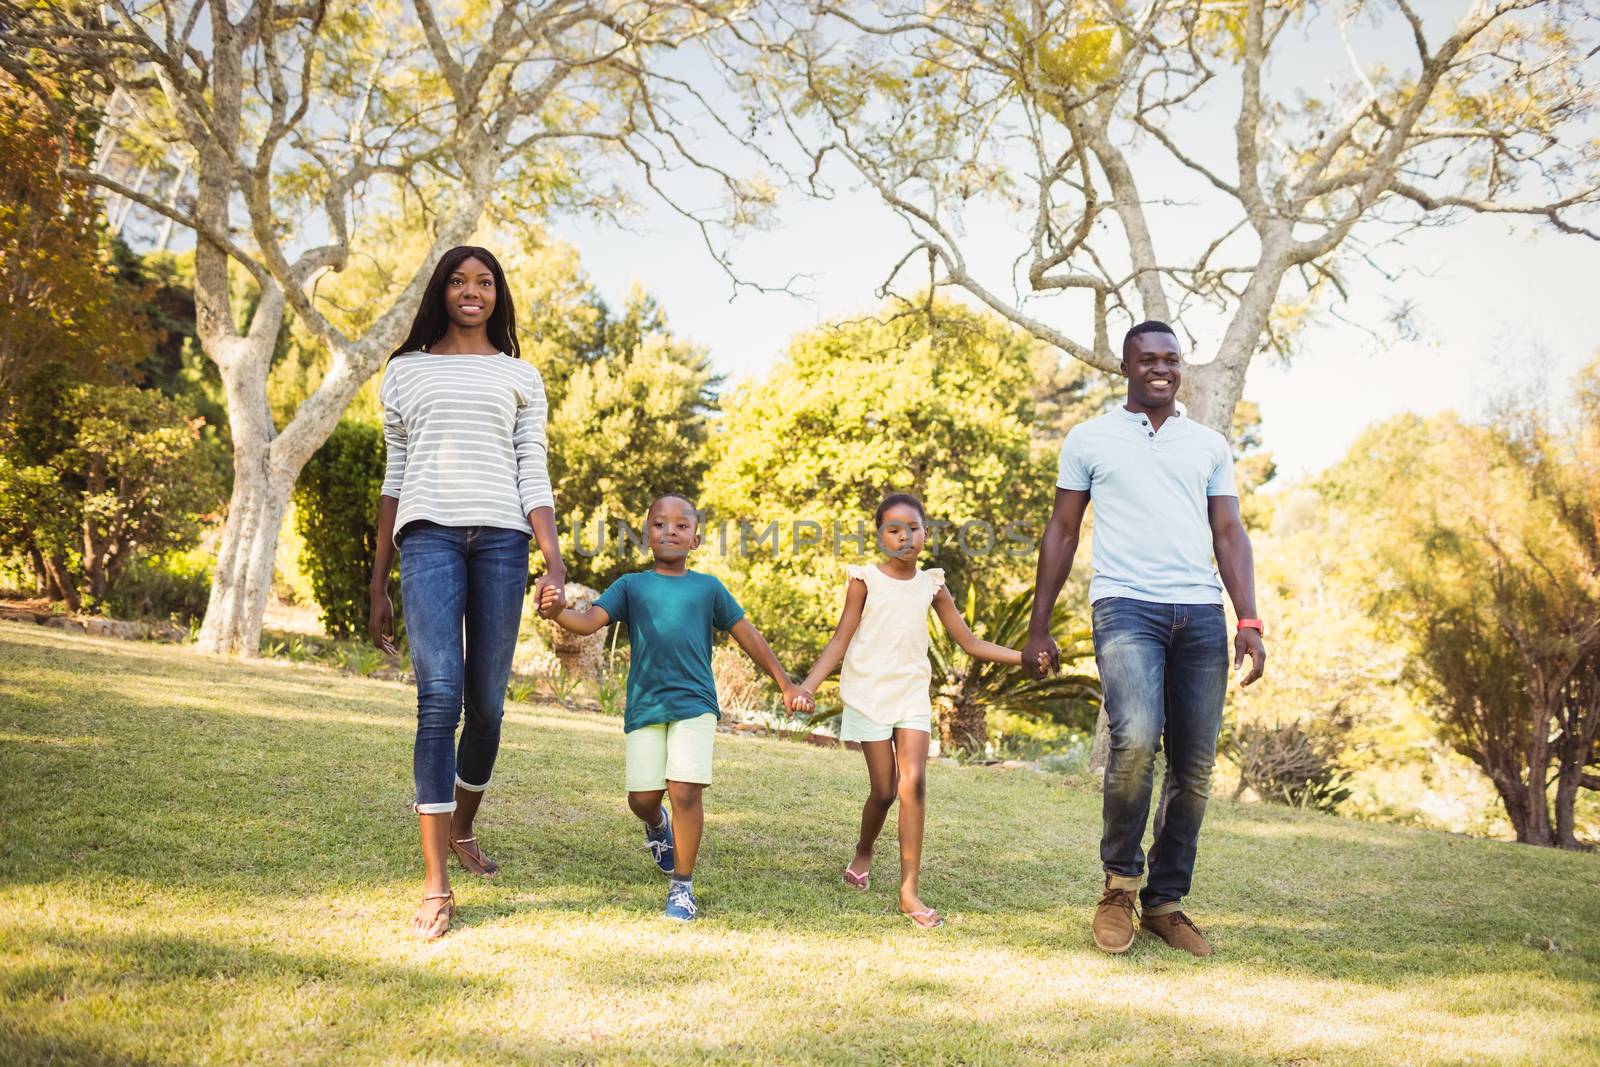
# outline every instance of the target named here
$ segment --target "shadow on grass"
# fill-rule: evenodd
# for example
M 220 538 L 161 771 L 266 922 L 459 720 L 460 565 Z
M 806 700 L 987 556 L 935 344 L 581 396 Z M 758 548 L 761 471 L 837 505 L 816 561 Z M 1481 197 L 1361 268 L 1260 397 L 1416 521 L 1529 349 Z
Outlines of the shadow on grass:
M 47 962 L 14 964 L 0 970 L 0 999 L 8 1008 L 0 1017 L 0 1050 L 6 1063 L 83 1064 L 197 1062 L 212 1056 L 219 1030 L 256 1024 L 273 1032 L 272 1042 L 258 1053 L 277 1062 L 339 1061 L 347 1046 L 383 1036 L 423 1010 L 461 998 L 493 999 L 503 989 L 500 981 L 404 965 L 376 964 L 329 953 L 284 952 L 256 944 L 231 944 L 209 937 L 48 929 L 30 931 L 33 951 Z M 162 1043 L 175 1047 L 170 1059 L 129 1052 L 159 1018 Z
M 89 883 L 118 876 L 269 901 L 419 879 L 415 823 L 409 812 L 413 699 L 408 689 L 260 664 L 217 661 L 149 646 L 76 643 L 64 650 L 0 633 L 9 671 L 0 684 L 0 802 L 10 824 L 0 848 L 0 884 Z M 1520 852 L 1510 867 L 1503 847 L 1412 831 L 1221 804 L 1208 823 L 1193 906 L 1227 959 L 1323 978 L 1390 984 L 1431 977 L 1595 979 L 1600 950 L 1594 929 L 1552 905 L 1580 879 L 1596 882 L 1595 857 Z M 708 924 L 834 937 L 872 931 L 917 936 L 895 912 L 893 818 L 881 842 L 873 892 L 849 893 L 837 883 L 854 838 L 865 777 L 855 753 L 812 751 L 770 740 L 721 738 L 699 881 Z M 485 848 L 503 864 L 503 874 L 461 918 L 468 929 L 531 910 L 659 912 L 666 886 L 644 857 L 637 824 L 622 805 L 621 734 L 615 723 L 519 706 L 508 719 L 493 793 L 480 824 Z M 923 889 L 951 923 L 940 935 L 957 944 L 996 944 L 1027 953 L 1090 952 L 1086 926 L 1098 892 L 1099 799 L 1050 778 L 933 767 Z M 1201 967 L 1141 938 L 1128 966 Z M 1536 950 L 1546 935 L 1570 947 L 1561 953 Z M 61 736 L 95 738 L 94 744 L 52 744 Z

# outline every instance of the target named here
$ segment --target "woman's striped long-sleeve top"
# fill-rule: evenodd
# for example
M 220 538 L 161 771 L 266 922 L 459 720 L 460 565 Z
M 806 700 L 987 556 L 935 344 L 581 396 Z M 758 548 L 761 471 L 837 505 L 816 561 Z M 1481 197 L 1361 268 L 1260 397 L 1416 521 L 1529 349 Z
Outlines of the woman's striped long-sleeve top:
M 396 536 L 410 522 L 424 520 L 447 526 L 488 526 L 532 532 L 527 516 L 534 508 L 555 506 L 548 473 L 546 431 L 547 405 L 542 379 L 532 364 L 504 355 L 447 355 L 416 352 L 400 354 L 389 361 L 381 387 L 387 457 L 382 495 L 397 498 Z

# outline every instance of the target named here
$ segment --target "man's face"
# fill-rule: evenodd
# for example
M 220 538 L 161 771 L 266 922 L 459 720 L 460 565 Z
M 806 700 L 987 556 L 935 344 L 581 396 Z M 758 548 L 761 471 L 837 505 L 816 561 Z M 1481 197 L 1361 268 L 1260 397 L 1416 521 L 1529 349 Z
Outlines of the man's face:
M 1144 407 L 1160 407 L 1173 403 L 1182 378 L 1182 360 L 1176 336 L 1163 332 L 1147 332 L 1134 336 L 1126 347 L 1121 366 L 1127 378 L 1129 400 Z
M 654 557 L 659 560 L 675 561 L 683 559 L 700 543 L 697 515 L 688 502 L 676 497 L 667 497 L 655 502 L 647 517 L 647 533 L 649 546 Z

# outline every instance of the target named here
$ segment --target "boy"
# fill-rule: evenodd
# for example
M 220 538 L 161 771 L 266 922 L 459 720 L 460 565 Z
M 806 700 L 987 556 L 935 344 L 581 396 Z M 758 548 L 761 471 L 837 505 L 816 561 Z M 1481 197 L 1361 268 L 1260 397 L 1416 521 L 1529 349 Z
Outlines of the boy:
M 647 539 L 654 561 L 652 569 L 620 576 L 585 612 L 563 609 L 556 622 L 577 634 L 592 634 L 614 621 L 629 628 L 630 658 L 625 714 L 626 780 L 629 807 L 645 825 L 646 846 L 663 872 L 672 875 L 664 914 L 681 922 L 695 919 L 698 909 L 691 876 L 703 830 L 702 792 L 711 782 L 713 746 L 719 712 L 711 665 L 713 629 L 726 631 L 781 690 L 788 705 L 800 692 L 783 670 L 769 646 L 719 579 L 687 569 L 686 556 L 700 544 L 697 510 L 689 499 L 675 494 L 657 497 L 647 513 Z M 671 801 L 670 816 L 662 801 L 664 793 Z

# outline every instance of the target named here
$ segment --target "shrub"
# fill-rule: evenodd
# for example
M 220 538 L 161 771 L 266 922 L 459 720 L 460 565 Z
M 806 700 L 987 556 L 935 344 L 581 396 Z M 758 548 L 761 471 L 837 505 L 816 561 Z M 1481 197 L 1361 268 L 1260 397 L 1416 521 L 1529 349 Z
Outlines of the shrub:
M 304 468 L 295 488 L 296 527 L 305 544 L 300 562 L 310 580 L 326 632 L 333 637 L 355 636 L 365 631 L 368 606 L 368 590 L 377 548 L 377 506 L 384 474 L 385 452 L 381 427 L 363 421 L 343 420 Z M 399 582 L 391 579 L 390 594 L 395 602 L 397 628 L 401 620 Z
M 209 599 L 211 575 L 207 567 L 192 562 L 184 556 L 168 556 L 143 560 L 119 572 L 108 586 L 103 605 L 109 614 L 118 618 L 177 619 L 186 622 L 203 616 Z
M 1341 719 L 1315 727 L 1292 721 L 1285 724 L 1237 723 L 1230 728 L 1222 744 L 1223 751 L 1239 768 L 1240 778 L 1235 797 L 1250 787 L 1264 800 L 1331 812 L 1351 794 L 1350 777 L 1340 764 L 1348 723 Z

